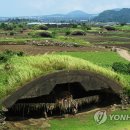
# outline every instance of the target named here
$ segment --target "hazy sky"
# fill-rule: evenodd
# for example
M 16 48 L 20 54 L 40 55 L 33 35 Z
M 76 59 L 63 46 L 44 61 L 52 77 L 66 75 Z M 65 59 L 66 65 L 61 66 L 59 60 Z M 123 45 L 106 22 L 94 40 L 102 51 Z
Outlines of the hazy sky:
M 63 13 L 67 13 L 74 10 L 80 10 L 84 11 L 88 13 L 98 13 L 102 11 L 107 9 L 120 8 L 130 8 L 130 0 L 0 0 L 0 16 L 28 16 L 41 15 L 48 14 Z

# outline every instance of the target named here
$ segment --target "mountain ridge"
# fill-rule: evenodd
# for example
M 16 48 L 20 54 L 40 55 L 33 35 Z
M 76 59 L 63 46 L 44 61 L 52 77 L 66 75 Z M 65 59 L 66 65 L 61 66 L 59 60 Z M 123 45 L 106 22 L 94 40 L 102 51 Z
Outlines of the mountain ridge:
M 93 19 L 93 21 L 98 22 L 116 22 L 125 23 L 129 23 L 130 21 L 130 8 L 124 8 L 120 9 L 117 9 L 113 10 L 115 9 L 110 10 L 106 10 L 101 13 L 96 17 Z
M 80 10 L 75 10 L 65 14 L 60 14 L 60 13 L 48 15 L 36 16 L 28 16 L 12 17 L 13 18 L 7 17 L 0 17 L 0 21 L 7 21 L 9 19 L 25 19 L 34 20 L 38 21 L 37 20 L 41 22 L 62 22 L 60 21 L 65 22 L 75 21 L 79 22 L 82 21 L 86 21 L 90 20 L 94 22 L 111 22 L 126 23 L 130 23 L 130 8 L 114 8 L 116 9 L 106 10 L 104 11 L 99 14 L 90 14 Z

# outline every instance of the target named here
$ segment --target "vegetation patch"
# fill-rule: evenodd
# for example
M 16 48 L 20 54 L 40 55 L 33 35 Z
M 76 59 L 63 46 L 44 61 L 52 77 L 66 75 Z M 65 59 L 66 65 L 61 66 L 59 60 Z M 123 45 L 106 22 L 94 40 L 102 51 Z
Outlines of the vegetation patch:
M 0 63 L 3 63 L 8 62 L 11 57 L 16 56 L 23 56 L 25 54 L 22 52 L 14 52 L 10 50 L 6 50 L 6 51 L 0 54 Z
M 70 44 L 76 44 L 80 46 L 80 45 L 87 46 L 91 46 L 91 44 L 87 41 L 83 39 L 82 39 L 79 37 L 75 37 L 65 36 L 67 37 L 63 36 L 60 36 L 56 38 L 55 37 L 54 41 L 59 42 L 64 42 Z
M 77 35 L 87 35 L 85 34 L 87 33 L 82 30 L 74 30 L 76 31 L 72 31 L 71 34 L 72 35 L 76 36 Z
M 105 123 L 101 125 L 97 125 L 97 124 L 94 119 L 93 117 L 95 113 L 88 113 L 90 114 L 86 114 L 79 116 L 68 118 L 63 119 L 61 120 L 57 119 L 51 120 L 48 122 L 52 125 L 51 126 L 50 130 L 58 130 L 60 127 L 60 130 L 123 130 L 127 129 L 126 130 L 130 128 L 129 124 L 129 120 L 125 121 L 119 120 L 120 121 L 115 121 L 108 119 Z M 118 110 L 114 112 L 111 112 L 111 114 L 118 115 L 128 115 L 130 114 L 130 110 L 123 111 L 119 110 Z
M 118 30 L 123 31 L 130 31 L 130 25 L 125 25 L 123 26 L 117 25 L 114 27 Z
M 115 27 L 111 26 L 106 26 L 105 29 L 109 31 L 115 31 L 116 30 Z
M 120 62 L 116 62 L 114 63 L 113 63 L 112 67 L 114 71 L 121 73 L 124 73 L 128 74 L 129 73 L 130 65 L 129 63 L 127 66 L 127 64 Z
M 48 27 L 45 25 L 39 25 L 35 27 L 37 30 L 48 30 Z
M 21 86 L 32 80 L 37 77 L 48 74 L 52 72 L 54 72 L 62 70 L 85 70 L 99 74 L 100 74 L 115 81 L 116 82 L 125 87 L 127 87 L 127 83 L 121 76 L 116 73 L 104 68 L 98 66 L 93 64 L 88 61 L 82 59 L 71 57 L 70 56 L 53 54 L 54 55 L 49 55 L 33 56 L 15 57 L 11 58 L 11 59 L 9 63 L 13 67 L 12 71 L 9 71 L 9 72 L 4 69 L 5 65 L 4 63 L 0 65 L 0 98 L 2 98 L 8 95 L 16 90 Z

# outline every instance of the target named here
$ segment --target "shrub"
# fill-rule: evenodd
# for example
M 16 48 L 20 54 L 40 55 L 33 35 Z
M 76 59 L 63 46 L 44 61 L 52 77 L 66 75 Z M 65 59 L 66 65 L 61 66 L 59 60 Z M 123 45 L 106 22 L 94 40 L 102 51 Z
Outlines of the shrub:
M 12 31 L 10 32 L 10 36 L 12 36 L 16 34 L 14 33 L 16 32 Z
M 130 73 L 130 62 L 127 66 L 128 70 L 129 75 Z
M 24 52 L 21 51 L 16 53 L 18 54 L 16 55 L 20 56 L 24 56 Z
M 4 63 L 10 60 L 10 58 L 16 55 L 17 56 L 23 56 L 24 54 L 24 52 L 15 52 L 10 50 L 6 50 L 6 51 L 0 54 L 0 63 Z
M 7 62 L 10 58 L 14 55 L 12 51 L 7 50 L 1 54 L 0 55 L 0 62 L 3 63 Z
M 38 25 L 37 29 L 40 30 L 48 30 L 48 27 L 45 25 Z
M 15 29 L 14 28 L 13 24 L 7 24 L 9 23 L 5 24 L 7 23 L 1 23 L 0 26 L 0 28 L 7 31 L 11 30 Z
M 10 58 L 9 56 L 4 54 L 0 54 L 0 63 L 4 63 L 8 61 Z
M 72 28 L 77 28 L 79 26 L 76 24 L 72 24 Z
M 98 26 L 102 29 L 104 28 L 103 25 Z
M 71 34 L 71 32 L 69 30 L 65 32 L 66 37 L 67 36 Z
M 12 56 L 16 54 L 16 52 L 9 50 L 6 50 L 6 51 L 2 53 L 9 56 Z
M 57 34 L 56 31 L 53 31 L 52 34 L 53 39 L 56 35 Z M 50 31 L 50 33 L 51 33 L 51 32 Z
M 114 64 L 113 62 L 112 68 L 114 71 L 122 73 L 128 73 L 128 66 L 127 68 L 128 65 L 124 63 L 119 62 L 115 62 Z
M 120 23 L 121 26 L 124 26 L 128 24 L 124 22 L 125 23 Z
M 32 36 L 32 33 L 30 32 L 26 35 L 31 36 Z
M 91 27 L 90 26 L 86 26 L 86 28 L 87 30 L 91 30 Z
M 81 26 L 82 30 L 91 30 L 91 25 L 85 24 L 87 23 L 82 23 Z
M 81 30 L 76 30 L 78 31 L 74 31 L 70 34 L 73 35 L 86 35 L 86 33 L 85 32 Z

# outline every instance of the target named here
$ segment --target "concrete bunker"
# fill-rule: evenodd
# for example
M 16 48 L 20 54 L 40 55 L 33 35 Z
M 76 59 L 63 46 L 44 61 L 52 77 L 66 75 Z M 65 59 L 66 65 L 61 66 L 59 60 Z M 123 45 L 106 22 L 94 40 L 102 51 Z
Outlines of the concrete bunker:
M 46 114 L 50 116 L 56 115 L 60 115 L 64 113 L 74 114 L 80 111 L 91 109 L 94 107 L 102 106 L 106 106 L 114 104 L 119 104 L 121 101 L 120 94 L 122 91 L 122 86 L 110 79 L 101 75 L 97 74 L 93 72 L 89 72 L 84 70 L 75 70 L 77 71 L 71 70 L 73 71 L 61 71 L 49 74 L 41 77 L 32 81 L 19 89 L 3 101 L 3 106 L 9 110 L 8 114 L 17 115 L 26 117 L 27 116 L 46 116 Z

